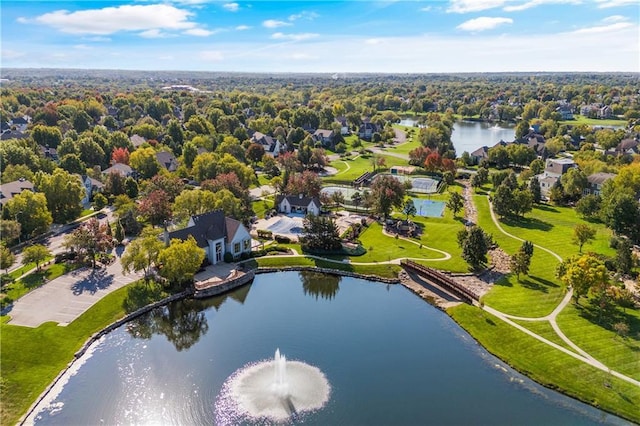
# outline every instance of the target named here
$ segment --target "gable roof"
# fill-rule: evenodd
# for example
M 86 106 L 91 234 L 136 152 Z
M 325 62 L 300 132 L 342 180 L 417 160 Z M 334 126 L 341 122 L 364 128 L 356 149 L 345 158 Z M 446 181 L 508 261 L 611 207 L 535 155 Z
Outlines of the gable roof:
M 241 222 L 235 219 L 229 217 L 225 217 L 226 235 L 226 242 L 229 243 L 234 239 L 237 232 L 240 227 L 241 226 L 242 226 Z
M 26 179 L 21 178 L 21 179 L 3 184 L 0 184 L 0 204 L 4 205 L 15 196 L 26 190 L 34 191 L 34 184 Z
M 112 166 L 102 171 L 103 174 L 117 173 L 123 176 L 127 176 L 131 174 L 132 174 L 133 170 L 129 165 L 121 163 L 117 163 Z
M 303 207 L 307 207 L 312 201 L 316 206 L 321 207 L 321 203 L 318 197 L 311 197 L 288 195 L 278 195 L 276 198 L 276 204 L 279 205 L 286 198 L 291 206 Z
M 174 171 L 178 165 L 177 160 L 173 153 L 166 151 L 161 151 L 156 153 L 156 158 L 160 165 L 167 169 L 169 171 Z
M 182 229 L 170 232 L 168 237 L 171 239 L 176 238 L 182 240 L 186 240 L 190 235 L 194 237 L 199 247 L 208 247 L 208 240 L 217 240 L 226 236 L 226 222 L 223 210 L 214 210 L 214 211 L 192 216 L 189 222 L 192 225 Z
M 329 138 L 333 137 L 334 133 L 333 130 L 322 129 L 318 129 L 314 132 L 313 136 L 316 137 Z
M 616 175 L 617 174 L 600 172 L 588 176 L 587 179 L 588 182 L 593 185 L 601 185 L 606 181 L 615 177 Z
M 134 134 L 129 139 L 133 146 L 137 148 L 146 142 L 146 139 L 140 135 Z
M 473 151 L 470 155 L 471 157 L 488 158 L 488 148 L 487 146 L 483 146 Z

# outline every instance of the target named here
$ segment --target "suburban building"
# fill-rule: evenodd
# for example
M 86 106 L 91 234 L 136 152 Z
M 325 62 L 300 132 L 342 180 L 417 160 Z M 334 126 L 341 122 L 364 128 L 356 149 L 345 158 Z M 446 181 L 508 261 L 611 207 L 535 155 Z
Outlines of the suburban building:
M 540 183 L 542 198 L 548 198 L 550 190 L 556 182 L 560 180 L 561 176 L 569 170 L 570 168 L 577 167 L 576 163 L 570 158 L 561 158 L 557 159 L 549 159 L 547 160 L 545 169 L 543 173 L 536 176 Z
M 378 126 L 374 123 L 371 122 L 367 119 L 366 118 L 362 124 L 361 124 L 359 128 L 358 135 L 360 138 L 370 140 L 372 137 L 374 133 L 379 131 Z
M 343 116 L 340 116 L 335 118 L 335 122 L 339 123 L 340 125 L 340 129 L 341 135 L 349 135 L 350 131 L 347 119 Z
M 335 134 L 334 134 L 333 130 L 318 129 L 313 133 L 312 138 L 314 141 L 322 143 L 322 145 L 326 147 L 329 146 L 333 146 Z
M 470 153 L 470 157 L 474 165 L 475 164 L 479 164 L 482 160 L 487 159 L 488 159 L 488 152 L 489 148 L 487 146 L 483 146 Z
M 156 158 L 159 164 L 163 167 L 170 172 L 175 171 L 178 167 L 178 162 L 175 156 L 172 152 L 166 151 L 161 151 L 156 153 Z
M 257 131 L 253 131 L 253 133 L 250 133 L 250 142 L 257 143 L 263 146 L 265 153 L 273 157 L 277 157 L 282 149 L 282 145 L 278 139 L 268 135 L 262 133 Z
M 133 170 L 129 165 L 120 163 L 117 163 L 112 166 L 102 171 L 102 174 L 106 176 L 110 174 L 111 173 L 117 173 L 126 178 L 133 175 Z
M 601 193 L 602 187 L 605 182 L 615 177 L 617 174 L 609 173 L 605 173 L 601 172 L 590 175 L 587 177 L 588 185 L 583 191 L 583 195 L 600 195 Z
M 170 232 L 165 231 L 164 238 L 167 244 L 173 239 L 186 240 L 189 236 L 193 236 L 199 247 L 203 249 L 209 262 L 214 265 L 223 261 L 225 253 L 231 253 L 234 259 L 238 259 L 243 253 L 249 254 L 251 251 L 251 237 L 245 226 L 240 222 L 232 218 L 225 216 L 223 210 L 214 210 L 214 211 L 192 216 L 185 228 Z
M 146 139 L 139 135 L 135 134 L 129 137 L 130 141 L 134 148 L 138 148 L 141 146 L 145 143 L 146 143 Z
M 318 197 L 306 197 L 301 194 L 298 196 L 294 196 L 278 195 L 276 198 L 276 205 L 278 212 L 287 214 L 292 213 L 298 213 L 306 215 L 309 214 L 318 216 L 322 205 Z
M 81 202 L 85 206 L 89 204 L 95 193 L 101 192 L 104 188 L 104 184 L 101 182 L 86 175 L 77 175 L 80 179 L 85 190 L 85 194 Z
M 15 196 L 26 190 L 34 191 L 34 184 L 31 182 L 23 178 L 18 179 L 20 180 L 4 183 L 6 184 L 0 184 L 0 205 L 3 206 L 10 200 Z

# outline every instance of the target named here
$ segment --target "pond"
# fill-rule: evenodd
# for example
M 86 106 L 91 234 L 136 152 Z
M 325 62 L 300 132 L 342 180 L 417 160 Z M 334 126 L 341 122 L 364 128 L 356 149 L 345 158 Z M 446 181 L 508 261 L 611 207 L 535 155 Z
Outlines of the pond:
M 263 360 L 274 360 L 276 376 L 267 371 L 267 381 L 276 381 L 275 391 L 289 393 L 287 379 L 308 367 L 327 388 L 315 411 L 296 410 L 295 423 L 326 425 L 506 424 L 513 425 L 625 423 L 620 419 L 535 384 L 490 355 L 445 314 L 424 302 L 403 287 L 315 273 L 282 272 L 257 276 L 254 282 L 224 296 L 201 301 L 187 300 L 156 310 L 109 334 L 101 341 L 46 408 L 39 407 L 36 424 L 125 424 L 154 423 L 183 424 L 257 424 L 273 423 L 220 403 L 222 396 L 240 373 L 258 371 Z M 278 347 L 282 355 L 273 356 Z
M 455 148 L 458 158 L 465 151 L 470 153 L 483 146 L 492 147 L 501 140 L 508 142 L 515 140 L 515 127 L 502 124 L 500 125 L 485 122 L 465 121 L 456 121 L 454 125 L 451 139 Z M 416 122 L 415 120 L 408 118 L 401 120 L 400 124 L 409 126 L 413 126 Z

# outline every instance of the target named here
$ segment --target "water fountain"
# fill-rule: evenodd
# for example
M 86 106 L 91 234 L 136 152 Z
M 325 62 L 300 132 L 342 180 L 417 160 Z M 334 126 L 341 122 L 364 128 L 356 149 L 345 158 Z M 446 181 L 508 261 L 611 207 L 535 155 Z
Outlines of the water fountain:
M 298 361 L 289 361 L 277 348 L 273 360 L 268 360 L 248 365 L 237 371 L 227 379 L 216 402 L 216 417 L 220 424 L 235 424 L 247 419 L 253 420 L 264 419 L 274 421 L 285 421 L 294 416 L 299 417 L 305 413 L 317 410 L 323 407 L 329 399 L 330 386 L 325 376 L 317 367 Z

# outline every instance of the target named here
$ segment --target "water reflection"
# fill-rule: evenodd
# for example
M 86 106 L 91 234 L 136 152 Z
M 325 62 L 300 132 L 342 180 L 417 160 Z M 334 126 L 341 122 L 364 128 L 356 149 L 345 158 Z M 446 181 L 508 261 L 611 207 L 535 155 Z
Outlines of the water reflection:
M 303 290 L 305 295 L 315 296 L 316 300 L 320 297 L 323 299 L 330 300 L 335 297 L 339 289 L 339 283 L 343 280 L 341 276 L 308 271 L 299 271 L 299 277 L 302 283 Z

